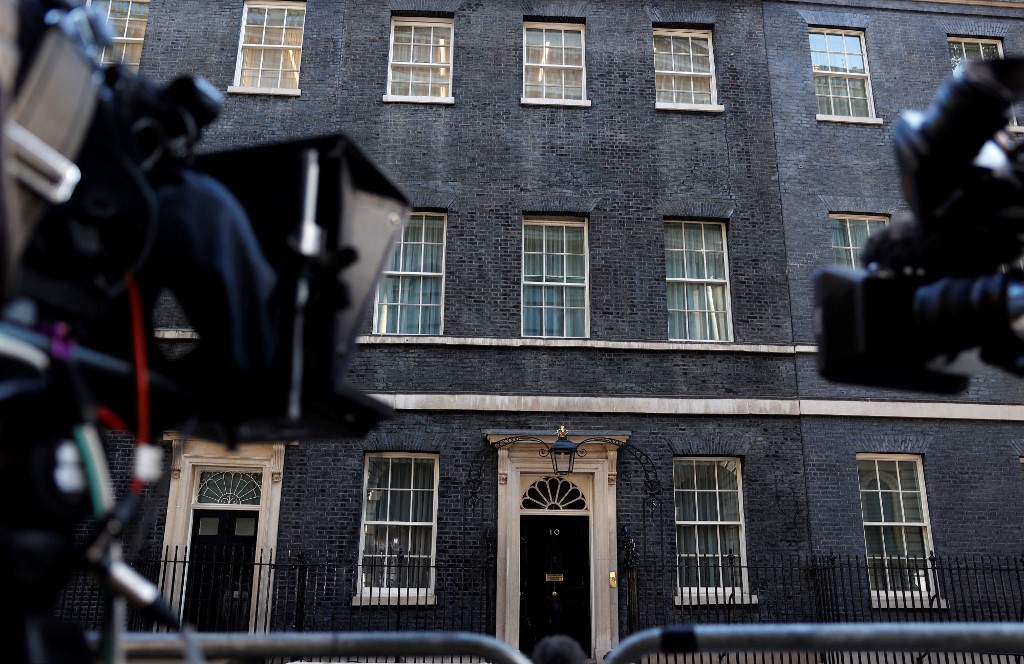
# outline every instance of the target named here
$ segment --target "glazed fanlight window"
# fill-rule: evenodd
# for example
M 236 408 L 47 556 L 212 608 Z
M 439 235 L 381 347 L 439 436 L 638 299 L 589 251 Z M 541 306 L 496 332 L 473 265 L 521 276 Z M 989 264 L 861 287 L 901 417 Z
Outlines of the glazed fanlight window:
M 740 460 L 732 457 L 712 458 L 674 458 L 673 471 L 679 588 L 715 589 L 742 588 L 743 581 L 740 569 L 743 564 L 744 543 Z
M 392 24 L 391 44 L 387 100 L 398 98 L 428 101 L 451 100 L 453 21 L 395 19 Z
M 928 568 L 927 555 L 931 548 L 921 457 L 908 455 L 857 455 L 857 463 L 865 540 L 871 591 L 879 592 L 926 593 L 934 587 Z
M 205 504 L 259 506 L 262 498 L 262 473 L 258 472 L 224 471 L 200 471 L 197 485 L 196 496 L 196 503 Z
M 104 48 L 99 58 L 104 65 L 119 64 L 132 71 L 138 71 L 149 12 L 149 0 L 97 0 L 91 5 L 105 15 L 113 35 L 113 42 Z
M 993 39 L 962 37 L 949 37 L 948 42 L 951 66 L 954 71 L 964 62 L 980 60 L 985 61 L 1002 59 L 1004 55 L 1001 40 Z M 1021 109 L 1016 104 L 1010 117 L 1009 125 L 1016 128 L 1019 124 L 1017 118 Z
M 522 497 L 521 508 L 529 510 L 588 510 L 586 498 L 580 488 L 570 481 L 560 477 L 546 477 L 536 481 L 527 488 Z
M 809 32 L 809 39 L 817 107 L 818 116 L 865 118 L 874 116 L 866 57 L 864 48 L 863 33 L 857 31 L 831 30 L 813 30 Z
M 437 498 L 437 457 L 424 455 L 375 454 L 367 456 L 364 495 L 364 508 L 361 559 L 361 588 L 427 589 L 432 587 Z
M 669 338 L 673 340 L 731 341 L 729 306 L 730 300 L 724 222 L 669 221 L 665 223 L 665 247 L 669 328 Z
M 584 29 L 582 25 L 571 25 L 525 23 L 524 27 L 523 94 L 524 101 L 537 100 L 546 100 L 585 101 Z
M 855 268 L 859 266 L 860 256 L 870 236 L 875 232 L 885 227 L 888 221 L 887 217 L 856 215 L 830 215 L 833 255 L 835 263 L 848 267 Z
M 660 108 L 684 108 L 694 106 L 711 106 L 716 104 L 716 90 L 711 39 L 711 31 L 663 30 L 654 30 L 654 52 L 656 95 L 656 106 Z
M 235 79 L 235 85 L 242 88 L 298 90 L 305 14 L 305 4 L 293 3 L 246 3 L 244 14 Z
M 374 332 L 381 334 L 410 334 L 441 335 L 443 298 L 444 250 L 446 217 L 442 214 L 414 213 L 408 220 L 378 288 Z
M 587 229 L 584 220 L 526 220 L 523 227 L 522 336 L 549 337 L 587 337 Z

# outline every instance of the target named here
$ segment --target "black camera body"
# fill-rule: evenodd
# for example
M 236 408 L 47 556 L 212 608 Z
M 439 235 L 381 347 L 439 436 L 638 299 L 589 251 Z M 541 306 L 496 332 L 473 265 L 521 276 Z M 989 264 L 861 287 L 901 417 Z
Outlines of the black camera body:
M 1024 291 L 1021 272 L 1006 265 L 1024 253 L 1024 166 L 1019 145 L 1003 132 L 1012 103 L 1024 90 L 1024 60 L 965 62 L 944 86 L 926 113 L 906 112 L 898 121 L 892 134 L 909 212 L 870 237 L 861 257 L 862 269 L 831 267 L 815 272 L 814 328 L 818 346 L 818 369 L 823 376 L 836 382 L 952 394 L 967 389 L 969 378 L 984 362 L 1024 375 Z

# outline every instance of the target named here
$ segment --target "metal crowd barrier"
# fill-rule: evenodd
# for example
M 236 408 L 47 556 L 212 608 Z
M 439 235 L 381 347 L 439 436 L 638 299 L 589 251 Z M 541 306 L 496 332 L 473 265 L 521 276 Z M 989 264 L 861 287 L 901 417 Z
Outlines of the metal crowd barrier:
M 1024 623 L 914 623 L 824 624 L 796 623 L 791 624 L 707 625 L 687 625 L 649 629 L 634 634 L 620 642 L 606 657 L 604 664 L 631 664 L 651 655 L 711 652 L 786 652 L 811 651 L 880 652 L 889 651 L 1024 654 Z
M 1024 623 L 993 623 L 753 624 L 741 625 L 683 625 L 644 630 L 625 639 L 606 655 L 603 664 L 631 664 L 651 655 L 738 652 L 923 652 L 1024 654 Z M 243 632 L 191 633 L 190 643 L 209 658 L 339 657 L 476 657 L 490 664 L 531 664 L 531 660 L 519 651 L 491 636 L 466 632 L 307 632 L 249 633 Z M 187 646 L 181 634 L 128 632 L 119 637 L 126 659 L 182 659 Z M 100 635 L 92 633 L 89 638 L 95 643 Z
M 530 660 L 519 651 L 491 636 L 465 632 L 334 632 L 274 633 L 221 632 L 217 633 L 193 633 L 188 638 L 208 658 L 339 657 L 477 657 L 491 664 L 531 664 Z M 174 633 L 146 633 L 131 632 L 120 635 L 121 647 L 126 659 L 183 659 L 186 647 L 182 635 Z M 89 638 L 95 643 L 98 639 L 98 634 L 92 633 Z

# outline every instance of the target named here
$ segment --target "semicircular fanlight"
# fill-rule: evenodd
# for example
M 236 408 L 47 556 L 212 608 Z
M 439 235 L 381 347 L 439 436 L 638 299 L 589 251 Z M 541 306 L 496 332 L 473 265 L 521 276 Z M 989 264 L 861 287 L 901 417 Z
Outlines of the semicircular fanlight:
M 214 471 L 202 471 L 200 475 L 197 490 L 197 503 L 203 503 L 245 505 L 259 505 L 261 499 L 262 473 L 256 472 Z
M 588 506 L 585 496 L 578 486 L 566 479 L 552 476 L 541 478 L 529 486 L 523 494 L 521 507 L 525 509 L 550 510 L 587 510 Z

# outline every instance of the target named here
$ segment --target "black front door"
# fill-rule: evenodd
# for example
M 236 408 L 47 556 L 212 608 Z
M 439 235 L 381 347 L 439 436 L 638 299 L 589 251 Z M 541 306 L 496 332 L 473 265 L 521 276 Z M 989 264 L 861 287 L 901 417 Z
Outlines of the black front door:
M 590 571 L 589 566 L 589 517 L 582 516 L 522 515 L 521 520 L 520 650 L 529 655 L 540 638 L 553 634 L 565 634 L 577 640 L 589 658 L 591 651 Z
M 193 512 L 184 613 L 184 620 L 200 630 L 211 631 L 248 631 L 258 520 L 258 512 L 252 511 L 212 510 L 198 509 Z

